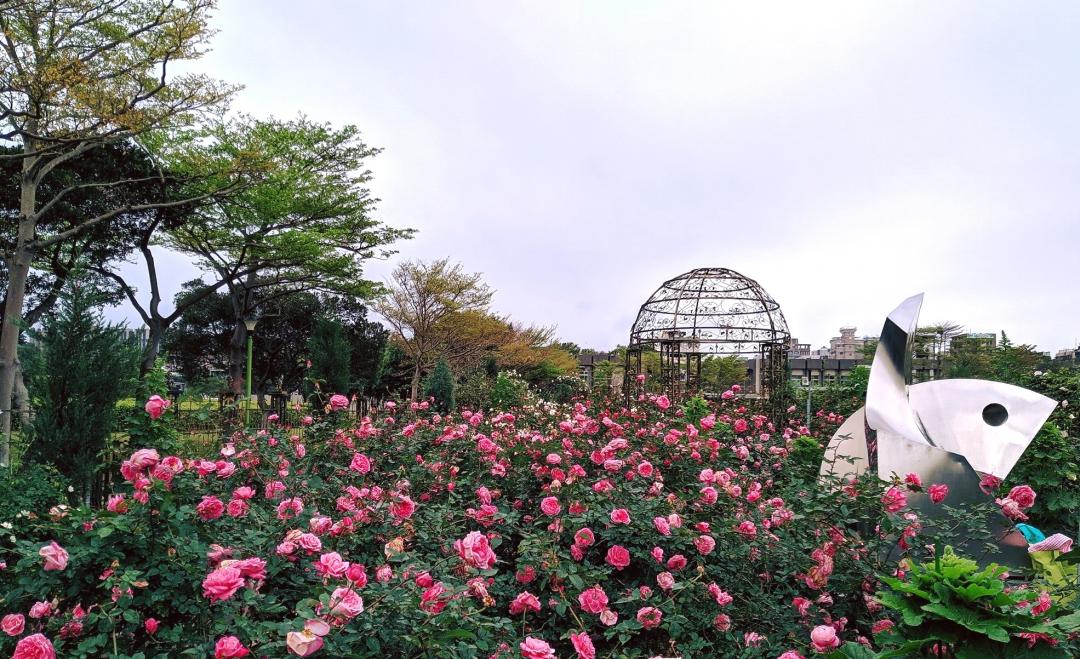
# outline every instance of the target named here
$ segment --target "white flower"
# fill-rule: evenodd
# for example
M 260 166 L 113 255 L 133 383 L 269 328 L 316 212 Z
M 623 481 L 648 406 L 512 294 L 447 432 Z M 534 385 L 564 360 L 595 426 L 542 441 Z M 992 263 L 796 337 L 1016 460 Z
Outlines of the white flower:
M 17 538 L 13 535 L 11 535 L 10 537 L 9 535 L 9 540 L 12 544 L 16 543 Z
M 73 493 L 74 491 L 74 490 L 73 486 L 68 485 L 67 490 L 69 493 Z
M 10 522 L 2 522 L 4 523 L 0 523 L 0 527 L 2 527 L 5 529 L 12 529 L 13 527 L 12 523 Z

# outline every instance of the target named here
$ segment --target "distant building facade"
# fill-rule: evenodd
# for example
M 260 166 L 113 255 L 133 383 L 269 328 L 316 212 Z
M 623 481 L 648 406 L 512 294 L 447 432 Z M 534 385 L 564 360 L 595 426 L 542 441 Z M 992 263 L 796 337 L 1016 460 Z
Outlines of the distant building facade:
M 840 327 L 840 336 L 831 338 L 828 353 L 828 358 L 835 360 L 855 360 L 863 358 L 862 351 L 867 341 L 866 337 L 861 338 L 855 336 L 856 326 Z

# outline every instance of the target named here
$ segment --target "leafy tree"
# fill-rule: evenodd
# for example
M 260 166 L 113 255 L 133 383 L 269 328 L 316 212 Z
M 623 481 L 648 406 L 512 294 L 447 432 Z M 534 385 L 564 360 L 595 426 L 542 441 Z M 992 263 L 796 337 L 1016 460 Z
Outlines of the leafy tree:
M 320 317 L 315 320 L 311 337 L 308 342 L 309 359 L 311 363 L 310 376 L 321 383 L 325 392 L 348 392 L 350 381 L 350 366 L 351 348 L 346 340 L 344 328 L 340 322 L 332 318 Z
M 747 376 L 747 363 L 739 357 L 734 355 L 728 355 L 719 357 L 710 357 L 703 359 L 701 369 L 701 390 L 712 392 L 723 391 L 729 388 L 734 384 L 739 384 L 745 381 Z
M 334 349 L 339 356 L 332 364 L 328 359 L 321 363 L 331 368 L 340 368 L 345 377 L 334 380 L 336 391 L 370 393 L 379 381 L 380 360 L 388 333 L 377 323 L 367 319 L 365 306 L 353 300 L 321 294 L 292 292 L 277 299 L 258 322 L 253 347 L 253 388 L 257 393 L 273 386 L 288 391 L 301 389 L 307 373 L 305 361 L 312 359 L 315 378 L 326 380 L 325 372 L 310 348 L 319 321 L 339 325 L 345 349 Z M 165 346 L 187 380 L 194 383 L 204 379 L 210 369 L 221 370 L 228 368 L 235 321 L 231 295 L 216 291 L 191 305 L 185 305 L 185 313 L 169 331 Z M 177 296 L 179 306 L 185 296 L 198 294 L 202 282 L 187 283 Z
M 93 488 L 101 462 L 101 453 L 114 425 L 116 401 L 132 393 L 136 375 L 137 349 L 123 338 L 122 327 L 103 323 L 92 289 L 79 279 L 72 279 L 63 295 L 58 313 L 46 320 L 42 331 L 32 333 L 36 341 L 27 348 L 28 384 L 37 409 L 31 430 L 32 439 L 26 454 L 27 461 L 53 465 L 75 488 L 74 501 L 100 500 L 101 492 Z
M 171 171 L 186 174 L 184 162 L 213 163 L 248 158 L 259 173 L 228 194 L 185 207 L 183 223 L 152 223 L 141 235 L 139 247 L 149 283 L 149 295 L 141 297 L 118 262 L 100 272 L 115 281 L 151 331 L 142 367 L 152 364 L 168 327 L 203 297 L 225 290 L 231 294 L 234 318 L 229 367 L 234 390 L 240 392 L 246 354 L 247 332 L 243 321 L 273 307 L 278 298 L 298 292 L 320 292 L 369 299 L 382 289 L 379 285 L 363 277 L 363 266 L 368 259 L 393 253 L 385 247 L 397 239 L 410 237 L 411 231 L 388 228 L 371 217 L 374 203 L 366 186 L 372 176 L 364 163 L 379 151 L 364 144 L 356 126 L 337 128 L 303 118 L 289 121 L 242 118 L 218 124 L 192 146 L 169 155 Z M 161 309 L 160 283 L 152 246 L 159 244 L 192 257 L 206 271 L 205 281 L 168 312 Z M 216 181 L 185 175 L 184 182 L 173 195 L 193 198 Z
M 233 90 L 202 75 L 168 73 L 169 64 L 199 57 L 210 34 L 205 25 L 214 0 L 190 0 L 181 4 L 168 0 L 10 0 L 0 14 L 0 139 L 20 147 L 19 153 L 0 156 L 19 163 L 20 206 L 14 243 L 3 255 L 8 267 L 3 322 L 0 331 L 0 410 L 10 410 L 19 339 L 30 271 L 43 253 L 122 214 L 185 203 L 184 199 L 132 205 L 122 200 L 92 217 L 79 217 L 75 226 L 45 234 L 39 225 L 43 217 L 70 194 L 89 187 L 112 189 L 143 181 L 126 179 L 69 186 L 45 195 L 41 185 L 62 164 L 102 145 L 120 143 L 155 132 L 166 133 L 191 124 L 199 113 L 221 106 Z M 10 414 L 0 415 L 0 464 L 7 464 Z M 202 190 L 200 197 L 218 194 L 218 189 Z
M 448 413 L 455 408 L 455 384 L 453 375 L 448 364 L 445 359 L 439 359 L 434 369 L 425 382 L 424 391 L 424 396 L 433 398 L 435 407 L 443 413 Z
M 415 400 L 419 392 L 421 376 L 425 369 L 432 367 L 441 354 L 446 341 L 447 329 L 443 321 L 456 312 L 486 311 L 493 293 L 482 281 L 479 274 L 464 272 L 460 264 L 451 265 L 448 259 L 441 259 L 428 264 L 418 261 L 407 261 L 399 264 L 392 274 L 387 295 L 376 303 L 375 308 L 390 324 L 395 340 L 413 364 L 410 382 L 410 398 Z

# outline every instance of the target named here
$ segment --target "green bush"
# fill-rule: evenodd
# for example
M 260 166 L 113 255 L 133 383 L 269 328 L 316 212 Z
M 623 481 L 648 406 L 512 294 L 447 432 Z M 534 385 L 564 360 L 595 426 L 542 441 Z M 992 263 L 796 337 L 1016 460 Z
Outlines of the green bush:
M 54 467 L 36 464 L 14 472 L 0 469 L 0 522 L 14 523 L 17 516 L 26 511 L 35 511 L 40 514 L 58 504 L 67 502 L 68 484 Z
M 139 350 L 124 338 L 121 326 L 106 324 L 97 308 L 99 302 L 77 276 L 63 294 L 57 313 L 48 319 L 41 330 L 32 332 L 35 341 L 26 347 L 24 364 L 28 375 L 27 383 L 35 409 L 35 417 L 29 430 L 31 439 L 23 460 L 54 465 L 74 487 L 73 500 L 88 500 L 101 494 L 94 491 L 95 481 L 101 467 L 103 450 L 115 424 L 117 400 L 134 393 Z
M 497 409 L 510 409 L 523 406 L 529 399 L 528 385 L 511 371 L 499 373 L 492 388 L 489 402 L 491 407 Z
M 453 375 L 448 364 L 444 359 L 440 359 L 437 363 L 435 368 L 425 381 L 423 390 L 424 396 L 434 399 L 434 407 L 443 413 L 447 413 L 455 408 L 455 385 Z

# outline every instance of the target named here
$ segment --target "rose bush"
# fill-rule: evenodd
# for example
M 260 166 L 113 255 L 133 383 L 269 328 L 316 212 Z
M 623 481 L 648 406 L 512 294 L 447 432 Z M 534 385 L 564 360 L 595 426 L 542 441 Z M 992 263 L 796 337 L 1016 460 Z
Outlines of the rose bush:
M 104 509 L 40 511 L 1 545 L 2 649 L 70 657 L 261 656 L 629 656 L 810 656 L 849 642 L 868 644 L 886 616 L 874 598 L 878 573 L 894 573 L 897 558 L 923 559 L 930 538 L 904 505 L 905 481 L 821 484 L 816 480 L 822 442 L 844 418 L 820 415 L 814 428 L 802 428 L 794 410 L 774 423 L 732 394 L 692 422 L 670 400 L 642 396 L 630 410 L 602 401 L 542 403 L 484 413 L 465 410 L 441 416 L 423 404 L 389 406 L 359 421 L 332 403 L 326 416 L 295 429 L 281 425 L 225 438 L 216 454 L 186 459 L 148 447 L 135 451 L 121 467 L 124 486 Z M 1027 490 L 1012 500 L 1029 503 Z M 150 422 L 169 423 L 167 413 Z

